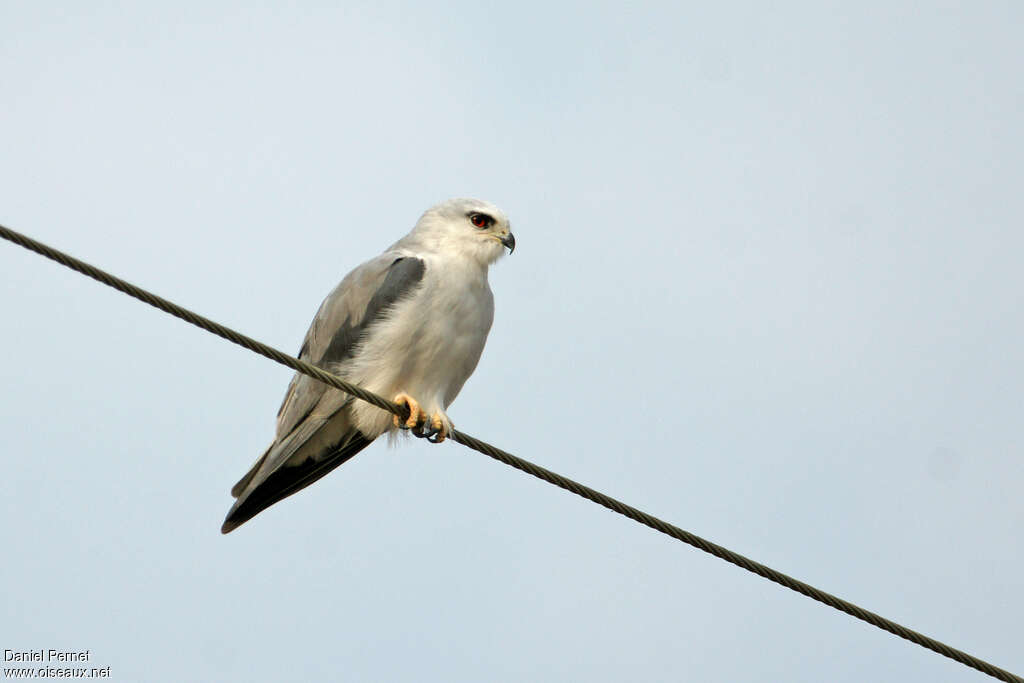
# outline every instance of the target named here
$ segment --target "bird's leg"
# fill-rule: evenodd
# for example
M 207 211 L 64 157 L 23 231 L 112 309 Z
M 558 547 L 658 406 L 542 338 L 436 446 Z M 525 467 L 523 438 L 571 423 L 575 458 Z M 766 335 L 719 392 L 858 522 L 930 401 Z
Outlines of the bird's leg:
M 395 396 L 393 400 L 397 405 L 409 407 L 409 416 L 403 423 L 397 415 L 393 416 L 393 422 L 395 426 L 404 429 L 410 429 L 414 430 L 414 434 L 421 429 L 425 422 L 427 417 L 420 407 L 417 401 L 403 392 Z

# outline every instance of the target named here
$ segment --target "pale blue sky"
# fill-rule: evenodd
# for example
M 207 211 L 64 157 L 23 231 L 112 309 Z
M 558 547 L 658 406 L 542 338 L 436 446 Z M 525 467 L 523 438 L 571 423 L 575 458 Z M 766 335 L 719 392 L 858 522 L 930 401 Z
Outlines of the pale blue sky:
M 519 247 L 491 271 L 498 313 L 483 360 L 449 413 L 460 428 L 904 624 L 1022 674 L 1024 517 L 1022 257 L 1024 62 L 1020 3 L 426 3 L 164 4 L 0 2 L 0 221 L 292 353 L 322 298 L 347 271 L 403 235 L 428 205 L 454 195 L 491 199 L 511 216 Z M 232 485 L 268 443 L 290 372 L 6 243 L 0 244 L 2 481 L 0 485 L 0 649 L 87 649 L 119 681 L 551 681 L 986 680 L 983 676 L 455 445 L 375 445 L 320 482 L 224 538 L 219 533 Z

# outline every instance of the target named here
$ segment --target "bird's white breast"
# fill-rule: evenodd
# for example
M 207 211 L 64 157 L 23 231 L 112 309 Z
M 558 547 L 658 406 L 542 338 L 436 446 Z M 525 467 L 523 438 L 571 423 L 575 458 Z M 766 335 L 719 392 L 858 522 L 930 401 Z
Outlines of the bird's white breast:
M 402 391 L 414 397 L 428 413 L 444 413 L 477 365 L 493 320 L 493 296 L 488 285 L 486 268 L 467 260 L 425 255 L 426 267 L 423 279 L 413 295 L 397 302 L 386 318 L 373 326 L 346 372 L 349 379 L 390 399 Z M 390 414 L 358 401 L 353 408 L 356 424 L 367 436 L 378 436 L 392 425 Z

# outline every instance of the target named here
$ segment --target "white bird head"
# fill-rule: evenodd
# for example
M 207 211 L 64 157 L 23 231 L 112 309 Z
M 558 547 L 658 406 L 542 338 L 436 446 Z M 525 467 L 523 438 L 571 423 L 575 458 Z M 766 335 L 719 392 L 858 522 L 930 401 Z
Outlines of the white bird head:
M 469 198 L 454 198 L 433 206 L 423 214 L 410 234 L 417 242 L 438 250 L 457 251 L 485 266 L 494 262 L 503 255 L 506 247 L 511 254 L 515 247 L 515 239 L 510 230 L 509 220 L 502 210 L 490 203 L 482 200 Z

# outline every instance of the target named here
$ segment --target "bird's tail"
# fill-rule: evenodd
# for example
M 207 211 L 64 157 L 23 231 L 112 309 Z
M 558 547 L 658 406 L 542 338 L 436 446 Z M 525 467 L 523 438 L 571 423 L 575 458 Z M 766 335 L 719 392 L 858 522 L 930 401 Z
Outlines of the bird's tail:
M 280 466 L 255 486 L 251 487 L 252 482 L 269 452 L 265 453 L 252 468 L 232 489 L 232 493 L 237 499 L 229 511 L 220 530 L 225 535 L 267 508 L 315 482 L 368 446 L 373 441 L 354 429 L 347 439 L 325 457 L 307 459 L 300 464 Z

